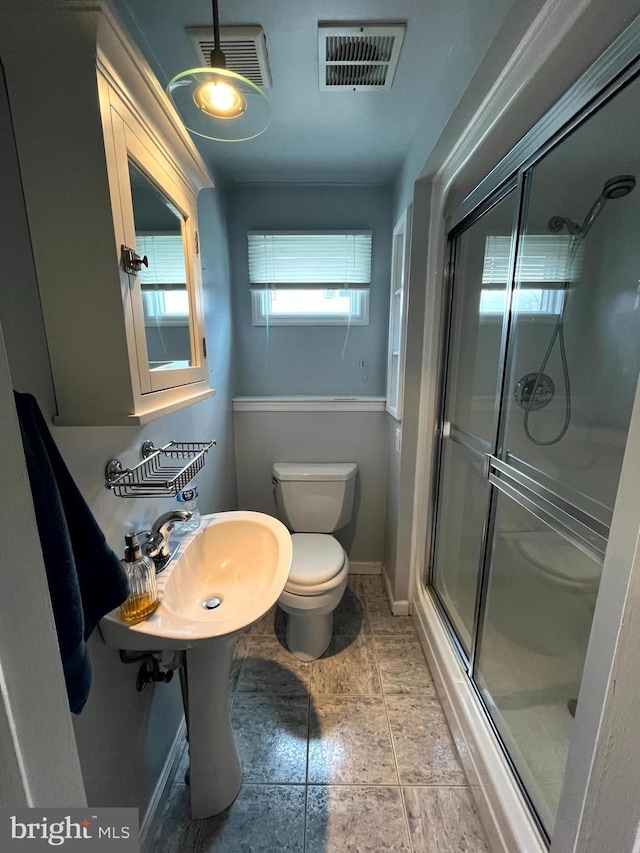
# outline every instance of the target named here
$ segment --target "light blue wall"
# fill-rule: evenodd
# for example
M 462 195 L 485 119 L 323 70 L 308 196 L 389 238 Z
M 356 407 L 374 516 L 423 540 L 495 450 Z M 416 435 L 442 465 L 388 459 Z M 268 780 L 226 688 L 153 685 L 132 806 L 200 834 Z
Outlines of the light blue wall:
M 202 513 L 231 510 L 237 507 L 233 423 L 231 404 L 234 388 L 229 266 L 226 239 L 224 200 L 219 190 L 205 190 L 199 195 L 198 210 L 210 385 L 217 390 L 215 397 L 158 419 L 140 428 L 61 427 L 54 430 L 55 438 L 77 482 L 113 548 L 120 551 L 124 531 L 146 529 L 158 514 L 175 507 L 175 499 L 121 500 L 103 488 L 104 459 L 120 457 L 126 466 L 138 461 L 142 440 L 151 439 L 158 446 L 172 439 L 185 440 L 217 439 L 217 446 L 210 451 L 198 479 Z M 144 813 L 183 715 L 179 685 L 175 681 L 137 693 L 135 687 L 136 668 L 121 664 L 117 652 L 104 646 L 97 630 L 89 642 L 94 669 L 94 685 L 84 713 L 73 720 L 89 804 L 116 806 L 135 805 Z
M 229 269 L 224 204 L 220 192 L 208 189 L 201 194 L 198 204 L 210 377 L 217 396 L 139 427 L 57 427 L 50 428 L 71 472 L 113 548 L 121 553 L 125 531 L 146 529 L 158 514 L 174 505 L 173 499 L 121 500 L 104 488 L 104 464 L 109 458 L 118 457 L 127 465 L 139 461 L 141 443 L 148 438 L 159 446 L 174 438 L 186 440 L 217 438 L 218 444 L 208 455 L 206 465 L 198 477 L 203 513 L 236 508 L 235 458 L 231 401 L 234 391 Z M 117 650 L 106 648 L 97 629 L 88 641 L 93 667 L 93 686 L 85 710 L 73 721 L 89 805 L 139 807 L 143 818 L 183 715 L 179 683 L 153 686 L 138 694 L 135 684 L 137 668 L 121 664 Z M 56 408 L 44 326 L 13 139 L 4 89 L 0 89 L 0 177 L 2 214 L 0 218 L 0 265 L 6 272 L 0 304 L 0 323 L 5 334 L 13 385 L 17 390 L 34 393 L 49 423 Z M 101 391 L 96 377 L 96 394 Z
M 455 26 L 453 42 L 446 61 L 438 74 L 433 76 L 429 90 L 423 93 L 422 103 L 430 106 L 424 112 L 395 183 L 393 197 L 393 211 L 394 223 L 413 198 L 415 181 L 460 100 L 468 88 L 477 69 L 512 5 L 513 0 L 486 0 L 482 3 L 468 0 L 466 12 L 444 21 L 444 27 Z
M 317 396 L 383 396 L 385 392 L 390 275 L 391 223 L 391 192 L 389 187 L 370 186 L 248 185 L 230 188 L 228 199 L 228 219 L 237 356 L 238 394 L 244 396 L 310 395 Z M 253 327 L 248 282 L 247 231 L 260 230 L 312 230 L 371 229 L 373 233 L 372 275 L 369 325 L 351 327 L 345 348 L 346 326 L 290 327 Z M 365 359 L 368 378 L 364 380 L 358 362 Z
M 236 462 L 239 508 L 279 516 L 285 520 L 275 501 L 272 480 L 272 467 L 275 462 L 307 462 L 311 463 L 352 462 L 358 465 L 353 515 L 348 525 L 334 533 L 353 562 L 379 562 L 383 559 L 384 522 L 387 482 L 387 469 L 385 451 L 387 414 L 382 411 L 351 412 L 341 411 L 306 412 L 290 411 L 235 411 Z
M 431 208 L 431 178 L 445 159 L 463 131 L 466 123 L 503 67 L 511 51 L 505 43 L 503 56 L 492 41 L 510 33 L 515 45 L 519 37 L 511 31 L 522 18 L 534 13 L 541 0 L 490 0 L 486 5 L 469 0 L 466 14 L 456 17 L 454 42 L 447 59 L 423 96 L 423 103 L 429 103 L 429 109 L 424 112 L 393 187 L 392 218 L 394 225 L 408 205 L 413 204 L 412 238 L 410 272 L 406 298 L 408 321 L 407 325 L 405 381 L 400 453 L 396 449 L 397 422 L 388 415 L 388 479 L 385 527 L 385 569 L 394 597 L 404 601 L 409 595 L 409 570 L 411 559 L 413 504 L 419 436 L 420 387 L 422 379 L 425 311 L 427 240 Z M 489 4 L 493 14 L 486 14 Z M 427 176 L 418 182 L 419 175 Z

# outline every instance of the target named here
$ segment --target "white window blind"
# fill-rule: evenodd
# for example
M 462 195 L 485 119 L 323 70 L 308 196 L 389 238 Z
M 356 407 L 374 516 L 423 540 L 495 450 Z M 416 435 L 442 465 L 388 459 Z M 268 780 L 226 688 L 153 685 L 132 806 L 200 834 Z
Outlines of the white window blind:
M 165 290 L 178 289 L 182 290 L 186 289 L 186 274 L 183 243 L 182 235 L 168 234 L 146 234 L 136 233 L 136 250 L 139 256 L 147 256 L 149 263 L 148 268 L 143 266 L 139 273 L 139 278 L 142 289 L 160 289 Z
M 371 267 L 372 233 L 363 231 L 351 232 L 260 233 L 250 232 L 248 238 L 249 278 L 252 290 L 277 289 L 368 289 L 371 281 Z
M 516 270 L 516 281 L 522 286 L 533 285 L 538 283 L 559 284 L 579 278 L 583 255 L 583 243 L 573 241 L 570 235 L 525 235 L 520 239 Z M 486 285 L 503 285 L 508 282 L 511 236 L 492 235 L 486 238 L 482 283 Z

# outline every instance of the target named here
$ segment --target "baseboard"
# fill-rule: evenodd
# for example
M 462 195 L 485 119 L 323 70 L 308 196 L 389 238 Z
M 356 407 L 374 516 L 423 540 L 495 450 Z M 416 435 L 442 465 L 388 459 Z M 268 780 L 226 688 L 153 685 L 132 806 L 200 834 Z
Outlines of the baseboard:
M 349 574 L 358 574 L 377 575 L 381 574 L 382 566 L 381 562 L 355 561 L 350 560 L 349 567 Z
M 158 809 L 162 802 L 165 791 L 180 758 L 186 735 L 186 722 L 184 717 L 179 727 L 157 783 L 141 824 L 139 834 L 139 846 L 142 851 L 150 834 L 150 830 L 154 823 Z
M 479 813 L 487 835 L 492 853 L 548 853 L 548 849 L 538 830 L 497 741 L 490 729 L 471 685 L 452 646 L 441 617 L 429 593 L 421 589 L 413 602 L 414 621 L 446 715 L 459 751 Z
M 391 600 L 391 606 L 392 614 L 395 616 L 409 616 L 411 613 L 410 602 L 407 600 Z
M 393 616 L 408 616 L 411 612 L 410 602 L 407 600 L 398 600 L 394 598 L 390 579 L 386 571 L 386 567 L 382 566 L 382 572 L 383 582 Z

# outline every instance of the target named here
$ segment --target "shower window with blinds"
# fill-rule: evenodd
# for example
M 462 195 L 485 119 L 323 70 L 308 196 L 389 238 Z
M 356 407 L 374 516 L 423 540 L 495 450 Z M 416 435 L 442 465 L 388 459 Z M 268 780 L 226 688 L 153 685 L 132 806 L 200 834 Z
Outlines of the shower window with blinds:
M 249 232 L 248 237 L 249 280 L 251 292 L 253 325 L 368 325 L 369 303 L 369 291 L 371 278 L 372 234 L 367 231 L 345 232 Z
M 513 294 L 514 306 L 521 316 L 527 314 L 554 317 L 560 314 L 564 301 L 565 283 L 574 276 L 581 263 L 582 250 L 572 255 L 572 238 L 567 235 L 527 235 L 523 237 L 518 258 L 518 277 L 520 284 L 518 291 Z M 486 238 L 480 301 L 480 315 L 501 319 L 505 309 L 506 297 L 505 287 L 509 278 L 509 266 L 511 243 L 511 235 L 490 235 Z

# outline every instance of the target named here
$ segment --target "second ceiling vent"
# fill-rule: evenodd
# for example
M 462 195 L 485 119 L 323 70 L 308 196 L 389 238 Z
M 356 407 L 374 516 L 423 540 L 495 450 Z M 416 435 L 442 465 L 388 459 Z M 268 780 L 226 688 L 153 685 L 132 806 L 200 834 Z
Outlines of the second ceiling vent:
M 220 27 L 221 48 L 225 55 L 228 69 L 245 77 L 261 88 L 268 88 L 272 85 L 267 53 L 265 36 L 261 26 L 239 26 L 237 27 Z M 193 27 L 186 30 L 198 57 L 198 63 L 202 68 L 210 64 L 210 53 L 214 47 L 213 29 L 205 27 Z
M 392 24 L 384 26 L 320 24 L 318 29 L 319 45 L 319 87 L 325 91 L 379 91 L 391 88 L 405 32 L 405 24 Z

